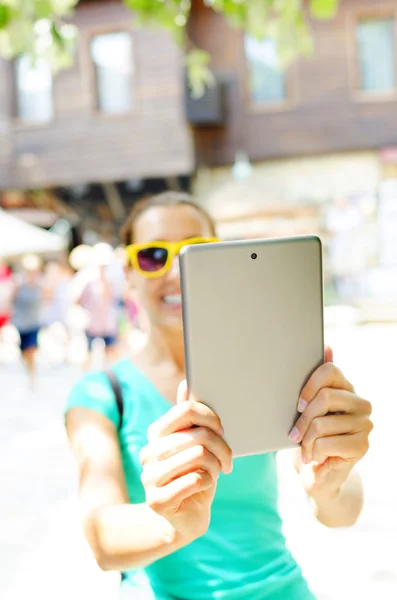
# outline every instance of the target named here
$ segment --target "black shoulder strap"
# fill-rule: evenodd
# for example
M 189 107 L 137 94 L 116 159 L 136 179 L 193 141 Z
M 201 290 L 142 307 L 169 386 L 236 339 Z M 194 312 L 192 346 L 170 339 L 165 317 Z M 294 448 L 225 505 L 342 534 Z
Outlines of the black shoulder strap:
M 120 418 L 119 425 L 119 429 L 121 429 L 123 418 L 123 410 L 124 408 L 123 403 L 123 399 L 121 387 L 117 378 L 114 373 L 111 369 L 106 369 L 108 370 L 103 371 L 108 378 L 114 394 L 119 414 Z

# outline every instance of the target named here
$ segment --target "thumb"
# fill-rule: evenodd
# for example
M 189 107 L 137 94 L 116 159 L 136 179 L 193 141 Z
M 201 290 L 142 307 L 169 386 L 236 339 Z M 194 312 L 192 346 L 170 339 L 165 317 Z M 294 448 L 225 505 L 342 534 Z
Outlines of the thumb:
M 187 382 L 188 381 L 184 380 L 179 384 L 177 392 L 177 404 L 180 404 L 188 399 L 188 389 Z
M 333 351 L 331 347 L 329 346 L 325 346 L 325 363 L 332 363 L 333 361 Z

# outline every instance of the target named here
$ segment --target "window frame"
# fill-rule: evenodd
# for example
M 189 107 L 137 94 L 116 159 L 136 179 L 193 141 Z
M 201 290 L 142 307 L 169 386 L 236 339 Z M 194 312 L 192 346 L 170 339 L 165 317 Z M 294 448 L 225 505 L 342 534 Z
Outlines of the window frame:
M 96 27 L 84 31 L 84 38 L 82 41 L 84 49 L 81 55 L 81 60 L 84 67 L 84 72 L 87 73 L 87 85 L 86 92 L 88 93 L 90 110 L 92 114 L 99 118 L 107 120 L 121 120 L 133 115 L 138 112 L 138 98 L 136 80 L 137 67 L 134 46 L 135 39 L 132 28 L 123 23 L 108 26 Z M 94 38 L 98 36 L 117 33 L 126 33 L 130 35 L 131 39 L 131 64 L 132 68 L 131 87 L 131 92 L 132 104 L 130 110 L 120 113 L 112 113 L 104 112 L 99 106 L 99 98 L 96 73 L 96 67 L 91 55 L 91 44 Z
M 387 102 L 393 102 L 397 100 L 397 10 L 396 5 L 390 4 L 383 4 L 373 8 L 361 9 L 348 13 L 348 60 L 350 87 L 353 100 L 358 103 Z M 364 90 L 360 88 L 359 53 L 356 36 L 357 28 L 361 21 L 376 21 L 390 18 L 393 22 L 394 42 L 393 48 L 394 52 L 394 67 L 395 75 L 394 88 L 391 90 Z
M 47 129 L 52 127 L 56 121 L 57 117 L 56 102 L 56 93 L 55 89 L 56 83 L 56 77 L 53 72 L 51 75 L 52 79 L 51 91 L 52 113 L 51 118 L 45 121 L 36 121 L 23 118 L 19 113 L 18 87 L 17 68 L 17 62 L 20 57 L 15 57 L 10 63 L 10 75 L 12 82 L 11 90 L 12 98 L 12 122 L 16 130 L 24 130 Z
M 285 69 L 284 73 L 285 81 L 286 97 L 282 100 L 269 102 L 255 103 L 252 98 L 250 87 L 250 73 L 249 62 L 245 50 L 245 38 L 246 34 L 242 31 L 240 40 L 241 50 L 241 64 L 243 88 L 243 99 L 246 112 L 250 114 L 262 114 L 282 112 L 286 112 L 290 111 L 296 107 L 298 103 L 298 76 L 297 78 L 298 61 L 295 61 Z

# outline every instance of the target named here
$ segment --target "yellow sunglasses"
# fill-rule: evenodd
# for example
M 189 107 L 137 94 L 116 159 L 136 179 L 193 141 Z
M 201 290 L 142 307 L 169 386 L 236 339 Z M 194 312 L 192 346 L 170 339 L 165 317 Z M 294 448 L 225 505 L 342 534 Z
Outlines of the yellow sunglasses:
M 138 244 L 132 244 L 126 247 L 126 251 L 127 257 L 134 269 L 147 278 L 156 278 L 161 276 L 168 272 L 171 267 L 174 257 L 178 255 L 182 248 L 189 245 L 198 244 L 219 242 L 220 240 L 215 237 L 196 237 L 175 242 L 160 241 Z

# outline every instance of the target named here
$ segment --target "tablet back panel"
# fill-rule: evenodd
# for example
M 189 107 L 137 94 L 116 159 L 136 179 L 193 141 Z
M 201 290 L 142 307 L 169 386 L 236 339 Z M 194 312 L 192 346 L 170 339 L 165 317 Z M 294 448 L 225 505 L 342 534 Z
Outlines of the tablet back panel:
M 189 389 L 201 400 L 214 409 L 220 415 L 225 431 L 225 438 L 236 456 L 260 453 L 296 446 L 287 438 L 297 416 L 296 408 L 301 390 L 311 373 L 324 361 L 322 259 L 321 242 L 315 235 L 298 238 L 255 240 L 186 246 L 180 256 L 186 366 Z

